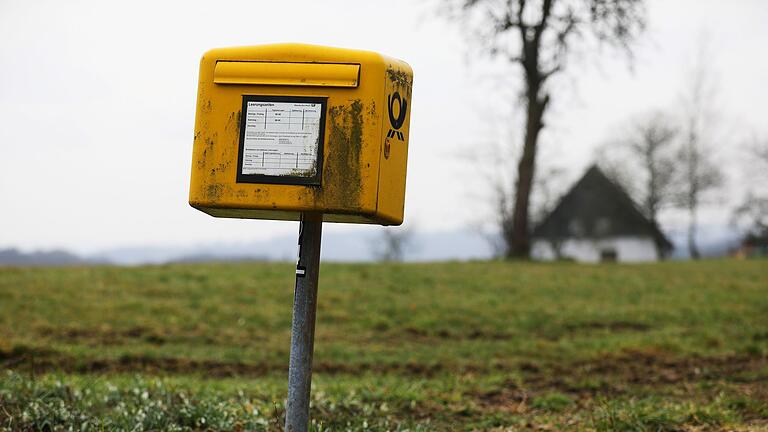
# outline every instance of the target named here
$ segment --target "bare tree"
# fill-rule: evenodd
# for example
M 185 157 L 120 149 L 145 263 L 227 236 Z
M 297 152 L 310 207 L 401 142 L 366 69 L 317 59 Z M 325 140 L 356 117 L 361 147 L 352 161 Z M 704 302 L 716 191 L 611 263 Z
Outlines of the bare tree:
M 741 228 L 742 234 L 745 238 L 752 237 L 757 238 L 768 237 L 768 195 L 759 195 L 752 191 L 748 191 L 743 203 L 735 209 L 733 217 L 734 224 Z
M 374 254 L 379 261 L 390 262 L 400 262 L 404 260 L 406 252 L 413 246 L 413 240 L 414 232 L 411 228 L 397 227 L 382 227 L 381 234 L 374 244 Z
M 535 188 L 531 197 L 531 220 L 534 225 L 544 220 L 558 203 L 564 189 L 563 184 L 564 170 L 558 167 L 548 167 L 537 170 L 534 182 Z M 495 205 L 496 224 L 501 232 L 501 240 L 509 238 L 513 229 L 513 214 L 514 208 L 509 196 L 512 196 L 502 182 L 497 181 L 492 184 L 494 192 L 493 201 Z M 505 241 L 500 241 L 497 235 L 487 236 L 496 255 L 509 257 L 509 243 Z M 557 259 L 561 258 L 562 245 L 565 239 L 557 237 L 549 237 L 544 239 L 549 243 Z
M 715 161 L 713 154 L 715 113 L 716 84 L 707 63 L 711 58 L 707 53 L 706 44 L 701 42 L 695 62 L 690 72 L 688 88 L 683 96 L 683 142 L 678 153 L 678 158 L 680 169 L 679 184 L 681 189 L 677 195 L 677 204 L 688 212 L 689 220 L 687 238 L 689 252 L 691 259 L 698 259 L 701 255 L 696 242 L 698 210 L 710 192 L 722 186 L 724 179 L 723 171 Z
M 633 120 L 622 136 L 599 150 L 598 162 L 610 178 L 622 186 L 641 206 L 644 213 L 654 224 L 659 225 L 658 218 L 659 213 L 665 206 L 674 203 L 675 193 L 673 182 L 677 167 L 674 152 L 678 131 L 670 115 L 661 111 L 654 111 Z
M 475 151 L 469 159 L 462 154 L 462 160 L 468 160 L 485 186 L 479 198 L 491 205 L 492 227 L 487 223 L 480 223 L 475 227 L 490 245 L 494 257 L 500 258 L 509 256 L 509 244 L 504 240 L 509 238 L 512 227 L 514 201 L 510 198 L 514 196 L 513 183 L 510 178 L 515 166 L 514 150 L 505 147 L 500 139 L 503 133 L 484 145 L 485 150 Z M 552 162 L 553 157 L 545 157 L 543 166 L 540 162 L 535 175 L 531 199 L 531 222 L 535 225 L 542 221 L 555 207 L 566 187 L 566 171 Z M 555 254 L 559 257 L 563 239 L 547 238 Z
M 747 146 L 749 162 L 747 171 L 754 171 L 750 177 L 750 183 L 747 187 L 747 192 L 743 202 L 734 211 L 732 221 L 740 230 L 744 238 L 768 238 L 768 138 L 762 141 L 756 140 Z
M 449 17 L 458 20 L 477 34 L 480 48 L 491 57 L 501 58 L 519 67 L 523 85 L 521 99 L 525 107 L 525 118 L 523 147 L 517 167 L 513 208 L 509 229 L 504 230 L 508 257 L 527 258 L 530 251 L 529 208 L 531 192 L 534 185 L 537 148 L 540 133 L 545 126 L 544 118 L 552 97 L 550 82 L 552 77 L 565 70 L 569 59 L 579 47 L 591 41 L 630 51 L 630 46 L 645 28 L 645 15 L 644 0 L 448 0 L 445 9 Z

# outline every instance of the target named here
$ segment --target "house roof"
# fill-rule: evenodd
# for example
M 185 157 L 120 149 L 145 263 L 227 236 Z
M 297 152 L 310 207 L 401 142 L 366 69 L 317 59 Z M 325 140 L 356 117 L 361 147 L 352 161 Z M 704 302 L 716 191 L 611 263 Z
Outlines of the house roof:
M 651 236 L 661 249 L 668 251 L 673 247 L 671 243 L 656 225 L 643 215 L 634 202 L 622 188 L 607 177 L 598 167 L 593 165 L 560 201 L 555 208 L 533 231 L 533 238 L 600 238 L 620 236 Z

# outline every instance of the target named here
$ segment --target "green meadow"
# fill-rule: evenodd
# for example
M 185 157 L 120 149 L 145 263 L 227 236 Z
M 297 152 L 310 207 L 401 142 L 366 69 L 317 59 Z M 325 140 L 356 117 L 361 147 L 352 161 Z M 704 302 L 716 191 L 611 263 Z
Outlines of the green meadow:
M 404 264 L 322 264 L 314 360 L 312 426 L 317 431 L 573 430 L 578 431 L 768 431 L 768 260 L 719 260 L 638 265 L 594 265 L 491 262 Z M 0 268 L 0 430 L 20 431 L 97 430 L 281 430 L 284 414 L 294 272 L 291 262 L 148 266 L 142 267 Z

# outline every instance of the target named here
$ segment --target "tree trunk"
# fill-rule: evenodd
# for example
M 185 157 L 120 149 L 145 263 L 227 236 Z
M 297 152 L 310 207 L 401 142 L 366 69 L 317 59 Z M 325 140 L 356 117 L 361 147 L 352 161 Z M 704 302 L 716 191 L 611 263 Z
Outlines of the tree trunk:
M 526 117 L 526 127 L 523 151 L 518 164 L 518 175 L 515 192 L 515 203 L 513 212 L 512 229 L 507 244 L 507 257 L 527 259 L 530 253 L 529 224 L 529 204 L 535 171 L 535 159 L 539 134 L 543 126 L 543 116 L 550 96 L 539 97 L 539 85 L 533 86 L 529 84 Z
M 701 255 L 696 243 L 696 239 L 695 239 L 697 227 L 696 215 L 696 211 L 694 205 L 689 209 L 690 223 L 689 221 L 688 234 L 687 239 L 690 258 L 696 260 L 700 259 Z

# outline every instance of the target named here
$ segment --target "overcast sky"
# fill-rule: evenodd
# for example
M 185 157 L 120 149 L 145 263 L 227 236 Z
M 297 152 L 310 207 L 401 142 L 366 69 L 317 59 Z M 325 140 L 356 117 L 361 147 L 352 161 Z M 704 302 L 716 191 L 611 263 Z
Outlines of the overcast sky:
M 209 48 L 284 42 L 300 42 L 378 51 L 408 61 L 415 71 L 407 192 L 406 219 L 425 231 L 462 229 L 482 218 L 484 204 L 474 196 L 483 185 L 461 159 L 479 145 L 493 139 L 512 103 L 507 97 L 515 90 L 499 91 L 503 83 L 488 63 L 474 57 L 457 27 L 434 18 L 427 3 L 415 1 L 130 1 L 0 1 L 0 227 L 0 247 L 45 248 L 63 247 L 87 253 L 118 246 L 155 245 L 191 245 L 216 241 L 248 241 L 296 232 L 296 223 L 214 219 L 187 206 L 198 65 L 201 54 Z M 633 71 L 617 55 L 579 66 L 563 79 L 542 145 L 575 178 L 593 159 L 595 147 L 606 141 L 621 123 L 636 113 L 677 105 L 686 70 L 703 32 L 710 41 L 713 69 L 719 78 L 719 106 L 727 133 L 735 137 L 730 146 L 752 133 L 768 133 L 768 55 L 768 4 L 763 0 L 657 0 L 650 3 L 650 29 L 639 46 Z M 724 149 L 723 160 L 736 161 L 732 148 Z M 329 224 L 326 230 L 346 230 L 351 226 Z M 737 195 L 739 186 L 732 182 L 728 194 Z

